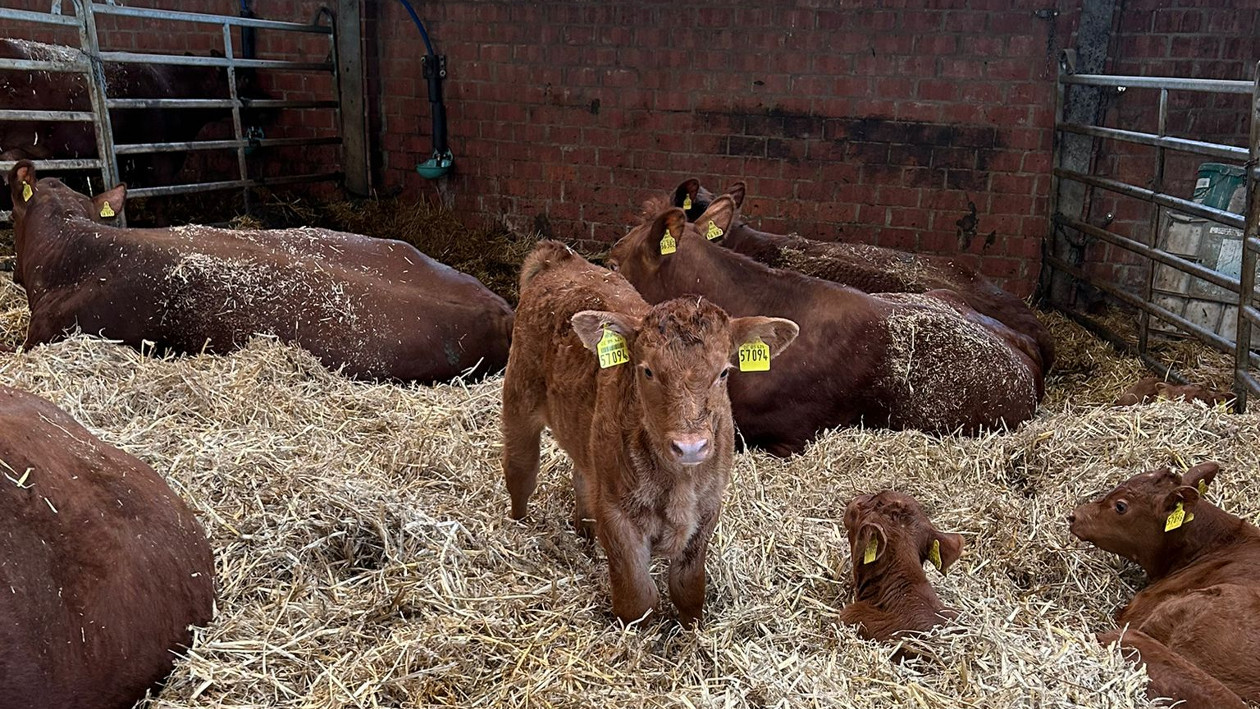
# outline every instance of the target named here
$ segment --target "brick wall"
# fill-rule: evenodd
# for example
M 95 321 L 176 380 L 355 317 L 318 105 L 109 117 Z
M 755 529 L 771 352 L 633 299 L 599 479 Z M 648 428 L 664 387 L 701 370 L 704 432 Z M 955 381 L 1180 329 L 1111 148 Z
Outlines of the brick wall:
M 608 242 L 623 234 L 642 201 L 695 174 L 711 187 L 746 178 L 750 196 L 744 210 L 766 229 L 799 232 L 810 237 L 862 241 L 905 249 L 953 253 L 959 249 L 959 226 L 976 208 L 972 256 L 984 271 L 1023 295 L 1031 290 L 1046 222 L 1054 46 L 1051 23 L 1034 15 L 1045 0 L 852 3 L 844 9 L 817 9 L 805 2 L 561 2 L 513 3 L 482 0 L 423 4 L 421 11 L 439 51 L 449 56 L 451 75 L 447 86 L 451 136 L 458 172 L 451 185 L 457 210 L 489 219 L 499 215 L 562 237 Z M 369 39 L 380 56 L 383 187 L 417 193 L 424 189 L 413 165 L 428 153 L 428 114 L 420 72 L 418 35 L 396 3 L 384 3 Z

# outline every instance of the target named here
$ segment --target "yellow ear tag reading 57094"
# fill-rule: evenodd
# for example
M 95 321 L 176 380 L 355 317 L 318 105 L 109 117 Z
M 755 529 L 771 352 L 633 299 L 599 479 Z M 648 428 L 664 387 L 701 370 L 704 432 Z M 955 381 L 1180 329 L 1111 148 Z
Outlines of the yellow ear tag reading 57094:
M 714 221 L 710 220 L 709 224 L 706 231 L 706 237 L 710 240 L 718 239 L 724 235 L 724 231 L 719 227 L 718 227 Z
M 103 202 L 100 210 L 99 215 L 104 218 L 113 217 L 115 216 L 115 212 L 111 206 L 108 202 Z
M 665 234 L 660 243 L 660 254 L 665 255 L 676 253 L 677 242 L 668 229 L 666 229 Z
M 603 369 L 627 363 L 629 359 L 625 339 L 619 334 L 606 327 L 602 336 L 597 346 L 600 368 Z
M 935 567 L 939 570 L 942 568 L 942 562 L 940 548 L 940 540 L 933 540 L 929 555 L 929 559 Z
M 1187 521 L 1183 502 L 1178 502 L 1173 512 L 1167 518 L 1165 528 L 1165 533 L 1178 529 Z M 1193 519 L 1192 515 L 1189 519 Z
M 22 192 L 23 202 L 28 201 L 32 198 L 33 191 L 29 183 L 23 181 Z
M 739 368 L 741 372 L 760 371 L 770 371 L 770 348 L 759 338 L 752 341 L 742 344 L 738 350 L 739 358 Z
M 864 551 L 863 564 L 869 564 L 874 562 L 876 558 L 878 549 L 878 543 L 876 537 L 872 536 L 868 542 Z
M 682 204 L 682 208 L 685 210 L 691 210 L 693 205 L 690 195 L 686 195 Z

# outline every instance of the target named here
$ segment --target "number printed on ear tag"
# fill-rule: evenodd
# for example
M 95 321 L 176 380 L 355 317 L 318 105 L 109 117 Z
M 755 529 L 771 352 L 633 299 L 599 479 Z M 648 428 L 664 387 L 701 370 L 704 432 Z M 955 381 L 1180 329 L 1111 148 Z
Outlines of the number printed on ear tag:
M 108 202 L 103 202 L 99 213 L 101 217 L 106 218 L 115 216 L 115 212 L 111 206 Z
M 668 229 L 666 229 L 665 234 L 660 243 L 660 254 L 665 255 L 676 253 L 677 242 Z
M 1182 502 L 1178 502 L 1174 510 L 1167 518 L 1165 528 L 1166 533 L 1180 528 L 1186 520 L 1186 513 Z
M 689 194 L 684 198 L 682 205 L 683 210 L 690 210 L 693 205 L 692 200 Z
M 929 559 L 935 567 L 939 570 L 942 568 L 942 562 L 940 548 L 940 540 L 934 540 L 929 555 Z
M 600 369 L 608 368 L 627 363 L 629 359 L 625 339 L 619 334 L 606 327 L 597 347 Z
M 710 240 L 718 239 L 724 235 L 724 231 L 719 227 L 718 227 L 714 221 L 710 220 L 706 233 L 706 237 Z
M 739 358 L 739 367 L 741 372 L 762 372 L 770 370 L 770 348 L 758 337 L 753 341 L 742 344 L 738 350 Z

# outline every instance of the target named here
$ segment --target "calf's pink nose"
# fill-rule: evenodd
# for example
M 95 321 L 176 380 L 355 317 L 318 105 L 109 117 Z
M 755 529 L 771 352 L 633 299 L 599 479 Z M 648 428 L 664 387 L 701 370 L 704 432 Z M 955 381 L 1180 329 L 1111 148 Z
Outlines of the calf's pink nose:
M 686 464 L 697 464 L 707 459 L 710 454 L 709 439 L 699 436 L 683 436 L 672 439 L 670 446 L 671 450 L 679 463 Z

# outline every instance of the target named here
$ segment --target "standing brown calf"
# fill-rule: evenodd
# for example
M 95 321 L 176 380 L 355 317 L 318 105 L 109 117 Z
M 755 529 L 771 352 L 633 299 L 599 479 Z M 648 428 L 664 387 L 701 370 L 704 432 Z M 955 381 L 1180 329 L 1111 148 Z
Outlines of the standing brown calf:
M 615 245 L 608 263 L 626 277 L 650 303 L 690 295 L 703 296 L 734 315 L 771 314 L 789 318 L 802 326 L 802 338 L 766 373 L 733 375 L 730 396 L 735 419 L 746 442 L 781 456 L 800 452 L 821 430 L 863 422 L 868 426 L 946 432 L 1016 425 L 1034 415 L 1042 380 L 1033 341 L 972 310 L 952 292 L 874 295 L 791 271 L 771 268 L 707 240 L 693 223 L 676 241 L 672 250 L 662 247 L 655 216 L 632 230 Z M 736 219 L 736 208 L 731 196 L 715 199 L 697 224 L 725 229 Z
M 846 508 L 844 520 L 850 543 L 855 589 L 855 600 L 842 610 L 841 620 L 857 626 L 862 637 L 882 642 L 897 638 L 907 632 L 927 631 L 944 621 L 956 617 L 956 612 L 944 606 L 928 581 L 922 565 L 929 560 L 943 573 L 960 557 L 963 544 L 961 535 L 941 532 L 931 522 L 915 499 L 902 493 L 886 490 L 873 495 L 859 495 Z
M 785 236 L 759 231 L 739 219 L 716 242 L 774 268 L 787 268 L 814 277 L 850 286 L 867 293 L 924 293 L 937 290 L 953 290 L 975 311 L 1001 323 L 1036 342 L 1036 358 L 1043 371 L 1049 371 L 1054 362 L 1055 350 L 1052 336 L 1024 301 L 1007 292 L 983 276 L 949 256 L 912 253 L 865 244 L 819 241 L 794 235 Z M 690 219 L 697 220 L 714 198 L 696 179 L 689 179 L 680 184 L 671 197 L 673 206 L 691 205 L 687 212 Z M 728 191 L 738 207 L 742 205 L 746 190 L 744 182 L 737 182 Z M 703 233 L 708 224 L 699 224 Z
M 794 322 L 762 317 L 730 318 L 721 309 L 700 298 L 678 299 L 650 307 L 621 276 L 593 265 L 556 241 L 543 241 L 522 265 L 520 304 L 503 389 L 504 472 L 515 519 L 523 519 L 538 476 L 540 433 L 545 425 L 573 459 L 575 496 L 574 525 L 585 536 L 594 531 L 609 560 L 613 612 L 625 622 L 637 620 L 656 607 L 659 595 L 648 569 L 653 553 L 670 559 L 669 590 L 683 624 L 701 621 L 705 584 L 704 566 L 708 542 L 718 518 L 733 456 L 733 427 L 726 387 L 727 373 L 741 344 L 760 338 L 775 356 L 790 344 L 798 332 Z M 683 213 L 675 209 L 656 220 L 652 229 L 682 231 Z
M 1183 476 L 1164 468 L 1139 474 L 1115 488 L 1099 500 L 1078 506 L 1068 518 L 1072 535 L 1141 565 L 1151 583 L 1116 615 L 1122 629 L 1099 635 L 1104 644 L 1119 641 L 1124 648 L 1137 653 L 1146 665 L 1153 695 L 1183 700 L 1185 708 L 1244 707 L 1243 702 L 1260 702 L 1260 529 L 1207 502 L 1202 496 L 1220 468 L 1210 461 L 1190 468 Z
M 128 709 L 171 672 L 176 652 L 192 643 L 191 626 L 204 626 L 211 620 L 214 596 L 214 559 L 200 523 L 159 474 L 136 458 L 99 440 L 64 412 L 41 398 L 5 386 L 0 389 L 0 518 L 0 707 L 7 709 Z
M 14 198 L 15 248 L 31 312 L 25 347 L 57 341 L 76 328 L 139 348 L 146 342 L 181 353 L 227 352 L 244 345 L 253 334 L 269 334 L 307 349 L 325 365 L 353 377 L 428 382 L 448 380 L 468 371 L 474 376 L 500 370 L 506 362 L 513 315 L 507 303 L 472 277 L 432 260 L 407 243 L 315 228 L 256 231 L 238 231 L 198 226 L 151 229 L 127 229 L 101 223 L 101 215 L 121 212 L 126 190 L 122 185 L 89 200 L 54 179 L 38 179 L 32 164 L 24 160 L 15 166 L 9 179 Z
M 1179 385 L 1163 381 L 1153 376 L 1148 376 L 1141 379 L 1129 388 L 1116 399 L 1113 406 L 1128 406 L 1147 403 L 1161 398 L 1168 399 L 1179 399 L 1187 401 L 1203 401 L 1211 406 L 1229 401 L 1234 398 L 1231 393 L 1214 391 L 1200 385 Z

